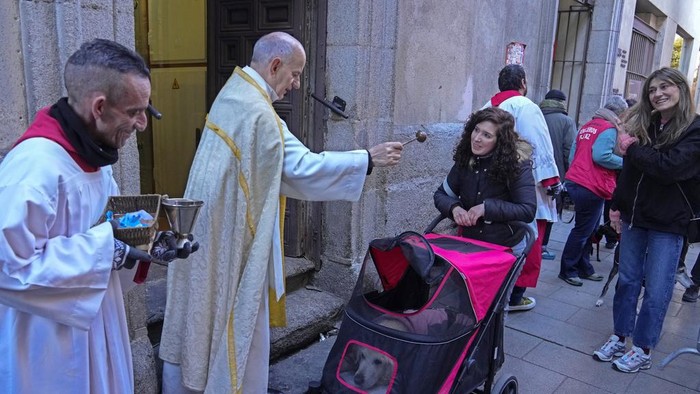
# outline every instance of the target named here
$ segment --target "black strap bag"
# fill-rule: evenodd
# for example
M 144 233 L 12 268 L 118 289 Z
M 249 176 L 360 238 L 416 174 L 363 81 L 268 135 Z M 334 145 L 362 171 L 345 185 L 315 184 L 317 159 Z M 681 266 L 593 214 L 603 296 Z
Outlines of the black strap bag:
M 677 185 L 691 212 L 691 217 L 688 228 L 687 239 L 688 243 L 695 243 L 700 242 L 700 217 L 694 212 L 692 207 L 688 199 L 679 184 Z

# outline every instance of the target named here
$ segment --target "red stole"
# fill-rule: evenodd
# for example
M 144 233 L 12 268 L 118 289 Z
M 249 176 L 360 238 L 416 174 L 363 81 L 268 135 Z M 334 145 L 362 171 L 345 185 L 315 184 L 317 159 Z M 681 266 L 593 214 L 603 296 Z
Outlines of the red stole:
M 491 98 L 491 102 L 492 106 L 498 106 L 509 98 L 522 95 L 519 91 L 515 90 L 505 90 L 507 91 L 502 91 L 496 94 Z
M 81 157 L 69 142 L 58 121 L 48 114 L 50 107 L 45 107 L 38 111 L 34 121 L 25 132 L 17 141 L 14 146 L 28 139 L 39 137 L 48 139 L 62 146 L 84 172 L 95 172 L 100 169 L 90 165 Z

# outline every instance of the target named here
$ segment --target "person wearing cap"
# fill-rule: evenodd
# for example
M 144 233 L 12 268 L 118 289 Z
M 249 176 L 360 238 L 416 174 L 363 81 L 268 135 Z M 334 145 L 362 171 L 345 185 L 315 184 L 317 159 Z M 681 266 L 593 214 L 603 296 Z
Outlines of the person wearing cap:
M 539 105 L 545 118 L 551 139 L 555 161 L 560 176 L 564 175 L 568 169 L 568 159 L 571 148 L 576 132 L 576 126 L 574 120 L 568 115 L 565 103 L 567 99 L 565 93 L 560 90 L 552 89 L 546 94 L 544 99 Z M 547 222 L 542 244 L 542 258 L 548 260 L 556 259 L 556 255 L 548 251 L 547 247 L 550 234 L 553 226 L 553 222 Z M 561 213 L 561 198 L 557 198 L 557 211 Z
M 582 279 L 601 281 L 603 276 L 596 273 L 590 262 L 590 257 L 592 248 L 591 235 L 599 224 L 605 200 L 611 199 L 616 186 L 617 170 L 622 169 L 622 158 L 614 153 L 620 121 L 619 117 L 627 108 L 627 104 L 621 96 L 614 95 L 609 98 L 604 107 L 596 111 L 592 119 L 581 127 L 575 139 L 569 156 L 570 164 L 565 176 L 565 186 L 575 205 L 575 223 L 567 239 L 561 258 L 559 278 L 574 286 L 582 286 Z

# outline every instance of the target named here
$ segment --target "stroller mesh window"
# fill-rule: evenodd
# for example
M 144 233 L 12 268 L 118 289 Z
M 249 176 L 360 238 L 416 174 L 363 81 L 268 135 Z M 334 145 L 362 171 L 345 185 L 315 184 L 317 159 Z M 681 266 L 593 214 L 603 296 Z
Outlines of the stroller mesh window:
M 342 355 L 337 373 L 338 380 L 345 386 L 357 392 L 364 392 L 370 394 L 382 394 L 390 392 L 397 372 L 398 365 L 396 359 L 388 353 L 380 349 L 357 341 L 352 340 L 347 343 Z
M 381 331 L 388 331 L 392 335 L 408 334 L 412 338 L 427 342 L 440 342 L 453 339 L 471 331 L 475 324 L 475 316 L 464 279 L 447 261 L 431 253 L 430 257 L 433 261 L 430 267 L 426 267 L 422 276 L 415 270 L 410 258 L 426 256 L 421 254 L 411 254 L 405 255 L 401 248 L 397 247 L 383 253 L 368 254 L 365 260 L 361 279 L 351 302 L 354 311 L 368 324 Z M 375 261 L 372 255 L 383 261 Z M 389 268 L 377 270 L 377 266 Z M 395 276 L 393 281 L 390 275 Z

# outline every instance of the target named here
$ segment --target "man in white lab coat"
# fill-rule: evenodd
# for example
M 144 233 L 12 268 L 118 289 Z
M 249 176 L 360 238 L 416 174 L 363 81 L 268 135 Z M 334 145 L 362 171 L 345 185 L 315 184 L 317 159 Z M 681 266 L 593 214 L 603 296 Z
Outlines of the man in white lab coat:
M 300 86 L 300 79 L 306 60 L 305 50 L 298 41 L 286 33 L 276 32 L 262 37 L 256 42 L 250 66 L 236 69 L 218 95 L 207 118 L 205 129 L 190 172 L 185 197 L 206 200 L 193 233 L 205 241 L 201 251 L 188 260 L 170 264 L 168 275 L 168 297 L 159 356 L 164 360 L 163 393 L 223 392 L 267 393 L 270 325 L 284 325 L 284 278 L 282 241 L 285 196 L 308 200 L 359 200 L 367 173 L 374 167 L 396 165 L 400 159 L 402 143 L 388 142 L 365 150 L 312 153 L 291 133 L 272 107 L 272 103 Z
M 110 196 L 120 194 L 110 168 L 118 160 L 118 151 L 131 135 L 146 128 L 151 88 L 149 70 L 138 54 L 112 41 L 97 39 L 83 44 L 67 61 L 64 77 L 68 97 L 61 98 L 57 103 L 38 112 L 34 121 L 0 164 L 0 341 L 0 393 L 134 393 L 134 382 L 130 344 L 118 270 L 133 267 L 137 259 L 148 259 L 148 255 L 114 238 L 112 225 L 108 222 L 96 225 Z

